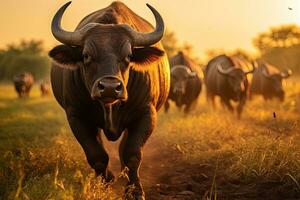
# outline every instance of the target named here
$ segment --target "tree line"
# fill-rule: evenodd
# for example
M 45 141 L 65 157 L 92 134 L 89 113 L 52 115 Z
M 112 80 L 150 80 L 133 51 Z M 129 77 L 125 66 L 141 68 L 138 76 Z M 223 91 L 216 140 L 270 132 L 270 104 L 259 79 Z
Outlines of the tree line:
M 300 27 L 296 25 L 281 25 L 283 26 L 273 27 L 266 31 L 257 35 L 253 40 L 253 44 L 260 54 L 258 56 L 254 56 L 242 49 L 238 49 L 232 52 L 227 52 L 227 54 L 240 56 L 250 61 L 254 59 L 262 59 L 279 68 L 283 69 L 288 68 L 292 69 L 296 73 L 300 73 Z M 36 80 L 47 79 L 49 75 L 50 67 L 50 60 L 47 55 L 47 53 L 44 49 L 42 41 L 38 40 L 23 40 L 17 44 L 11 44 L 0 50 L 0 80 L 12 80 L 13 76 L 19 73 L 26 71 L 31 72 L 34 76 Z M 196 56 L 192 45 L 186 42 L 181 43 L 176 36 L 175 32 L 167 30 L 162 40 L 162 42 L 169 57 L 175 55 L 178 51 L 182 51 L 191 56 L 197 63 L 201 64 L 201 60 Z M 211 58 L 222 53 L 226 53 L 225 51 L 212 49 L 205 52 L 208 58 Z
M 27 41 L 23 40 L 18 44 L 8 44 L 5 48 L 0 50 L 0 80 L 5 81 L 11 81 L 16 74 L 23 72 L 31 72 L 36 80 L 44 79 L 49 76 L 50 61 L 46 53 L 43 48 L 43 42 L 38 40 L 31 40 Z

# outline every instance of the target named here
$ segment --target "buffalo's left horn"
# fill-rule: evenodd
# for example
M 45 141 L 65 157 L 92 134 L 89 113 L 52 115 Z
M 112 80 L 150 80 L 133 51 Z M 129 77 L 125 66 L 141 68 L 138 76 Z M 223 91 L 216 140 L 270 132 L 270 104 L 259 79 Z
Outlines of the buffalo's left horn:
M 235 67 L 231 67 L 227 69 L 223 69 L 221 65 L 219 63 L 217 66 L 217 69 L 221 74 L 226 75 L 227 75 L 231 72 L 236 69 Z
M 137 32 L 127 25 L 124 25 L 124 27 L 128 30 L 132 37 L 134 41 L 134 46 L 150 46 L 160 41 L 163 36 L 164 32 L 164 22 L 161 16 L 157 10 L 150 5 L 148 4 L 146 4 L 152 12 L 155 18 L 156 24 L 156 26 L 154 31 L 150 33 L 143 33 Z
M 71 3 L 71 1 L 65 4 L 58 10 L 53 18 L 51 26 L 51 30 L 54 37 L 59 41 L 64 44 L 66 44 L 74 46 L 82 45 L 83 40 L 83 36 L 86 31 L 99 24 L 95 23 L 90 23 L 85 26 L 79 30 L 77 30 L 73 32 L 65 31 L 61 26 L 61 20 L 64 13 L 67 8 Z
M 285 79 L 286 78 L 287 78 L 292 75 L 292 70 L 288 69 L 290 70 L 285 71 L 287 72 L 282 72 L 280 73 L 281 77 Z

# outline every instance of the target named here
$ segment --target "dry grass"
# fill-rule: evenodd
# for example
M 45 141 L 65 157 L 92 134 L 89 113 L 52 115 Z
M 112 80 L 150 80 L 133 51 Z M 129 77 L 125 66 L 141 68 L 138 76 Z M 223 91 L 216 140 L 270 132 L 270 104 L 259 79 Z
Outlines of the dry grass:
M 163 151 L 169 150 L 170 154 L 177 153 L 181 155 L 176 163 L 168 163 L 175 169 L 180 165 L 207 166 L 204 171 L 199 171 L 201 167 L 193 169 L 207 177 L 203 182 L 204 192 L 196 193 L 197 199 L 241 199 L 254 198 L 262 194 L 262 199 L 266 199 L 265 193 L 281 194 L 283 198 L 300 198 L 300 115 L 300 81 L 295 79 L 287 82 L 287 99 L 283 104 L 273 101 L 267 103 L 258 98 L 247 104 L 242 120 L 238 120 L 229 113 L 219 109 L 212 111 L 206 104 L 203 93 L 196 109 L 188 117 L 180 113 L 172 106 L 170 114 L 160 113 L 157 127 L 151 139 L 152 141 L 146 149 L 159 148 Z M 114 188 L 113 184 L 105 185 L 100 178 L 95 178 L 93 172 L 88 165 L 84 155 L 79 145 L 73 137 L 68 126 L 62 109 L 58 106 L 53 97 L 40 98 L 38 87 L 34 87 L 30 99 L 17 99 L 12 86 L 1 84 L 0 90 L 0 199 L 120 199 L 121 195 Z M 163 141 L 164 145 L 155 145 L 156 141 Z M 273 118 L 274 111 L 277 117 Z M 146 185 L 146 189 L 152 186 Z M 192 169 L 190 173 L 195 173 Z

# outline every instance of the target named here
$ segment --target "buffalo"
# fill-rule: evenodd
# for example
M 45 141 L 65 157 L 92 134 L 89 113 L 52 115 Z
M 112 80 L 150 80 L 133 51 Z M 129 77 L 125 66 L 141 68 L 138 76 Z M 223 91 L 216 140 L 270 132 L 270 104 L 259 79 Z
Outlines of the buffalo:
M 232 112 L 234 111 L 234 107 L 231 104 L 231 100 L 238 102 L 237 109 L 236 107 L 238 118 L 240 118 L 244 106 L 246 102 L 247 95 L 248 83 L 247 74 L 253 73 L 254 69 L 254 65 L 252 70 L 248 71 L 244 71 L 241 66 L 242 66 L 241 62 L 238 59 L 224 55 L 221 55 L 216 57 L 209 61 L 206 67 L 204 72 L 206 89 L 207 95 L 207 99 L 212 102 L 214 107 L 214 100 L 215 96 L 219 96 L 221 100 L 221 103 L 225 106 Z
M 273 98 L 277 98 L 282 101 L 284 101 L 285 93 L 282 86 L 282 80 L 287 78 L 292 74 L 291 70 L 288 70 L 284 72 L 279 71 L 278 69 L 264 61 L 259 61 L 257 70 L 253 73 L 253 77 L 250 88 L 250 96 L 249 94 L 250 99 L 251 99 L 253 95 L 262 95 L 265 100 L 268 100 Z
M 48 96 L 49 96 L 51 88 L 50 90 L 50 83 L 47 81 L 43 81 L 40 85 L 41 96 L 43 97 Z
M 187 113 L 189 112 L 191 107 L 196 104 L 198 98 L 201 91 L 202 84 L 198 67 L 189 57 L 182 52 L 179 52 L 178 54 L 170 58 L 171 76 L 171 86 L 169 95 L 167 100 L 165 104 L 165 111 L 167 112 L 169 108 L 169 100 L 174 101 L 177 107 L 180 108 L 185 105 L 184 112 Z
M 150 23 L 136 14 L 121 2 L 114 2 L 107 7 L 92 13 L 84 18 L 73 32 L 64 30 L 61 26 L 62 15 L 71 2 L 68 2 L 59 9 L 53 18 L 51 28 L 53 36 L 62 44 L 55 47 L 48 54 L 54 61 L 51 68 L 51 80 L 52 88 L 55 98 L 65 111 L 68 121 L 74 135 L 84 150 L 88 163 L 95 171 L 97 175 L 101 176 L 107 181 L 112 181 L 113 175 L 108 168 L 109 157 L 98 137 L 101 130 L 109 141 L 116 141 L 123 135 L 119 150 L 119 154 L 122 168 L 123 170 L 126 166 L 129 180 L 128 184 L 135 188 L 131 192 L 135 199 L 145 199 L 144 192 L 140 181 L 139 170 L 142 158 L 142 148 L 153 131 L 157 120 L 157 112 L 164 104 L 168 96 L 170 84 L 170 75 L 168 59 L 160 42 L 164 32 L 164 23 L 160 14 L 151 6 L 147 4 L 155 17 L 156 27 L 152 27 Z
M 18 94 L 19 98 L 28 97 L 31 89 L 34 83 L 34 79 L 32 74 L 28 72 L 24 72 L 19 74 L 15 76 L 14 75 L 13 81 L 15 88 L 15 89 Z

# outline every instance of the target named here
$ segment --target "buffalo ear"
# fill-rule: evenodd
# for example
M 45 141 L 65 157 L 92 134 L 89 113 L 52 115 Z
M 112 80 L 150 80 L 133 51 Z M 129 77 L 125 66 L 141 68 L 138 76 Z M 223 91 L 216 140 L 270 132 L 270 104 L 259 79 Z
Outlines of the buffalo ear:
M 82 61 L 82 51 L 80 47 L 73 47 L 66 45 L 59 45 L 50 50 L 49 55 L 60 67 L 66 68 L 73 69 L 77 68 L 77 63 Z
M 145 47 L 141 48 L 134 48 L 132 51 L 132 55 L 130 60 L 133 65 L 133 69 L 137 71 L 146 71 L 150 68 L 153 63 L 157 61 L 164 55 L 164 51 L 161 50 L 155 47 Z

